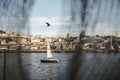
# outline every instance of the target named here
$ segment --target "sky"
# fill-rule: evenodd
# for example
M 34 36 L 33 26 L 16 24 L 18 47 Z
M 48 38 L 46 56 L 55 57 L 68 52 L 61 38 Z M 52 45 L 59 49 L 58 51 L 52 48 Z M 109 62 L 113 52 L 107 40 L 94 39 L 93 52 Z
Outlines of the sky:
M 91 34 L 104 35 L 110 35 L 117 34 L 118 31 L 120 36 L 120 28 L 119 30 L 120 22 L 120 15 L 119 17 L 120 11 L 120 7 L 118 2 L 120 1 L 116 0 L 97 0 L 94 4 L 94 0 L 87 0 L 89 1 L 86 7 L 86 15 L 84 15 L 83 16 L 82 11 L 84 11 L 80 1 L 79 2 L 74 4 L 70 1 L 74 1 L 74 0 L 28 0 L 25 2 L 24 3 L 25 0 L 10 0 L 4 1 L 6 0 L 1 0 L 0 7 L 1 11 L 0 12 L 0 29 L 1 29 L 10 33 L 11 32 L 15 32 L 19 31 L 24 32 L 28 32 L 28 34 L 30 29 L 30 33 L 34 35 L 38 35 L 54 37 L 66 37 L 66 33 L 70 33 L 71 37 L 73 35 L 78 36 L 83 27 L 86 27 L 82 25 L 81 25 L 83 22 L 84 21 L 84 24 L 87 25 L 86 30 L 86 34 L 93 35 Z M 44 23 L 47 22 L 48 22 L 52 25 L 50 27 L 46 27 L 48 26 Z M 65 3 L 65 1 L 66 1 L 68 2 Z M 64 1 L 64 5 L 63 2 L 63 1 Z
M 61 34 L 59 35 L 59 31 L 62 24 L 61 22 L 62 12 L 62 0 L 51 0 L 53 1 L 49 0 L 36 0 L 35 4 L 34 4 L 30 19 L 29 23 L 30 22 L 31 29 L 31 33 L 35 35 L 50 36 L 56 36 L 54 37 L 58 36 L 62 36 Z M 48 22 L 52 25 L 50 27 L 46 27 L 48 26 L 44 23 L 47 22 Z
M 70 17 L 75 15 L 68 14 L 63 17 L 63 6 L 62 1 L 64 0 L 36 0 L 36 1 L 32 9 L 32 11 L 30 19 L 29 24 L 31 28 L 31 34 L 38 35 L 54 37 L 65 37 L 68 32 L 69 34 L 74 36 L 79 35 L 80 30 L 81 26 L 80 24 L 82 23 L 80 19 L 79 12 L 82 8 L 79 7 L 81 6 L 73 6 L 76 10 L 75 12 L 74 10 L 76 17 L 73 17 L 77 19 L 78 23 L 74 24 L 71 23 L 72 17 Z M 120 24 L 119 23 L 120 17 L 118 15 L 120 12 L 120 11 L 118 11 L 117 1 L 113 1 L 113 4 L 111 3 L 112 1 L 113 0 L 111 0 L 107 2 L 104 0 L 101 1 L 101 5 L 100 7 L 100 2 L 96 2 L 96 4 L 95 5 L 92 1 L 94 0 L 91 0 L 91 2 L 89 2 L 88 9 L 88 15 L 86 15 L 86 22 L 88 22 L 88 28 L 86 30 L 86 34 L 93 35 L 111 35 L 116 34 L 117 29 L 119 31 L 117 28 Z M 48 22 L 52 25 L 50 27 L 46 27 L 48 26 L 44 23 L 47 22 Z M 95 26 L 94 31 L 93 28 L 92 28 L 95 22 L 98 23 Z M 67 3 L 65 4 L 69 4 L 71 3 Z M 74 26 L 71 26 L 72 25 Z

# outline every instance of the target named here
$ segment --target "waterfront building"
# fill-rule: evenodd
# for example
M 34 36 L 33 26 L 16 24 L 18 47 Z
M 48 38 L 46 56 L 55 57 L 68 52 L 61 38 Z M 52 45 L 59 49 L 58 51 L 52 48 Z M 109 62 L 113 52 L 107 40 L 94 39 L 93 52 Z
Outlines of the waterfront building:
M 6 44 L 7 34 L 5 31 L 1 30 L 0 31 L 0 44 Z

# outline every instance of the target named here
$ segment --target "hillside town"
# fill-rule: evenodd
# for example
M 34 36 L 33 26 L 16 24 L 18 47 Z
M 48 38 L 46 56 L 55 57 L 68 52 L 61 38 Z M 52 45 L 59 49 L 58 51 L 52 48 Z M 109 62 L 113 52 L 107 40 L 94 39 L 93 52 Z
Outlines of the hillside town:
M 13 32 L 8 34 L 6 31 L 0 30 L 0 51 L 5 50 L 3 49 L 8 49 L 10 51 L 17 52 L 15 51 L 30 52 L 45 52 L 47 47 L 47 45 L 46 41 L 47 37 L 40 35 L 28 35 L 21 32 Z M 84 35 L 83 39 L 82 37 L 83 45 L 82 47 L 83 51 L 90 51 L 103 52 L 120 51 L 120 37 L 114 36 L 101 36 L 97 35 L 93 36 L 88 36 Z M 75 51 L 75 50 L 77 46 L 80 42 L 80 40 L 79 36 L 70 36 L 69 32 L 68 34 L 67 32 L 66 37 L 57 37 L 59 38 L 50 37 L 50 44 L 52 51 L 62 52 L 66 52 Z

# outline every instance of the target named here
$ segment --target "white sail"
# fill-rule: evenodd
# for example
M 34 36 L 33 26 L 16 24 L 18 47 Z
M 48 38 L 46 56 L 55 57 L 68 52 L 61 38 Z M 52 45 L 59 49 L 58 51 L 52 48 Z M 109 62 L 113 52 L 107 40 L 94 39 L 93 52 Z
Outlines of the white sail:
M 47 42 L 47 58 L 53 58 L 50 47 L 50 44 L 48 40 Z

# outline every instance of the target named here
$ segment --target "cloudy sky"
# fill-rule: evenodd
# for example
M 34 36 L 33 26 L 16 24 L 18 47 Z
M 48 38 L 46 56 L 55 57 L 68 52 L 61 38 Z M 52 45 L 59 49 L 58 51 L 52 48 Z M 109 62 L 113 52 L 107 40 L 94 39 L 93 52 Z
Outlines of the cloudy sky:
M 63 36 L 66 37 L 66 35 L 69 31 L 70 35 L 79 35 L 81 28 L 83 28 L 83 25 L 80 25 L 83 23 L 82 19 L 83 19 L 82 17 L 84 17 L 84 22 L 87 26 L 86 29 L 86 34 L 92 35 L 96 34 L 101 35 L 110 35 L 117 34 L 118 31 L 120 36 L 120 28 L 119 30 L 120 22 L 120 15 L 119 17 L 120 11 L 120 7 L 118 2 L 120 1 L 116 0 L 97 0 L 94 4 L 94 0 L 87 0 L 90 2 L 88 2 L 86 10 L 87 12 L 85 16 L 81 14 L 83 7 L 82 8 L 80 1 L 79 3 L 75 3 L 73 6 L 71 1 L 75 1 L 73 0 L 31 0 L 27 0 L 25 3 L 24 0 L 13 1 L 15 0 L 7 1 L 1 0 L 0 10 L 0 29 L 9 32 L 15 32 L 20 31 L 25 32 L 29 32 L 30 29 L 30 33 L 35 35 L 52 36 L 59 37 Z M 48 22 L 52 25 L 50 27 L 46 27 L 48 26 L 44 23 L 47 22 Z M 63 1 L 68 1 L 65 3 L 63 5 Z
M 75 13 L 77 17 L 78 21 L 79 22 L 74 24 L 70 22 L 72 19 L 70 15 L 67 15 L 63 17 L 63 10 L 65 7 L 63 9 L 63 0 L 36 0 L 36 1 L 33 7 L 30 19 L 29 20 L 29 25 L 31 28 L 31 33 L 34 34 L 48 36 L 66 36 L 66 35 L 68 32 L 72 35 L 74 36 L 79 35 L 80 30 L 81 26 L 81 20 L 79 19 L 78 18 L 82 15 L 78 14 L 79 10 L 82 10 L 78 8 L 80 7 L 75 6 L 73 7 L 76 7 L 77 11 L 74 11 Z M 91 0 L 91 2 L 89 2 L 88 9 L 88 15 L 86 15 L 86 20 L 88 24 L 88 26 L 86 30 L 86 34 L 93 35 L 97 34 L 100 35 L 115 35 L 117 30 L 119 32 L 118 28 L 120 24 L 119 23 L 120 17 L 118 15 L 120 12 L 120 11 L 117 10 L 120 9 L 117 5 L 117 1 L 113 1 L 113 4 L 111 3 L 112 1 L 113 0 L 111 0 L 107 2 L 104 0 L 96 2 L 96 6 L 92 1 L 94 0 Z M 47 22 L 48 22 L 52 25 L 50 27 L 46 27 L 48 26 L 44 23 Z M 96 22 L 96 24 L 94 30 L 92 28 L 95 22 Z M 67 3 L 65 4 L 69 4 L 71 3 Z M 68 9 L 67 13 L 69 11 Z M 78 16 L 77 15 L 80 15 L 80 16 Z M 92 6 L 94 7 L 91 7 Z
M 61 20 L 62 14 L 62 0 L 51 0 L 53 1 L 47 0 L 36 0 L 35 4 L 34 4 L 30 19 L 29 24 L 31 27 L 31 33 L 34 34 L 48 36 L 58 36 L 60 28 L 62 25 L 63 24 Z M 48 26 L 44 23 L 47 22 L 48 22 L 52 25 L 50 27 L 46 27 Z

